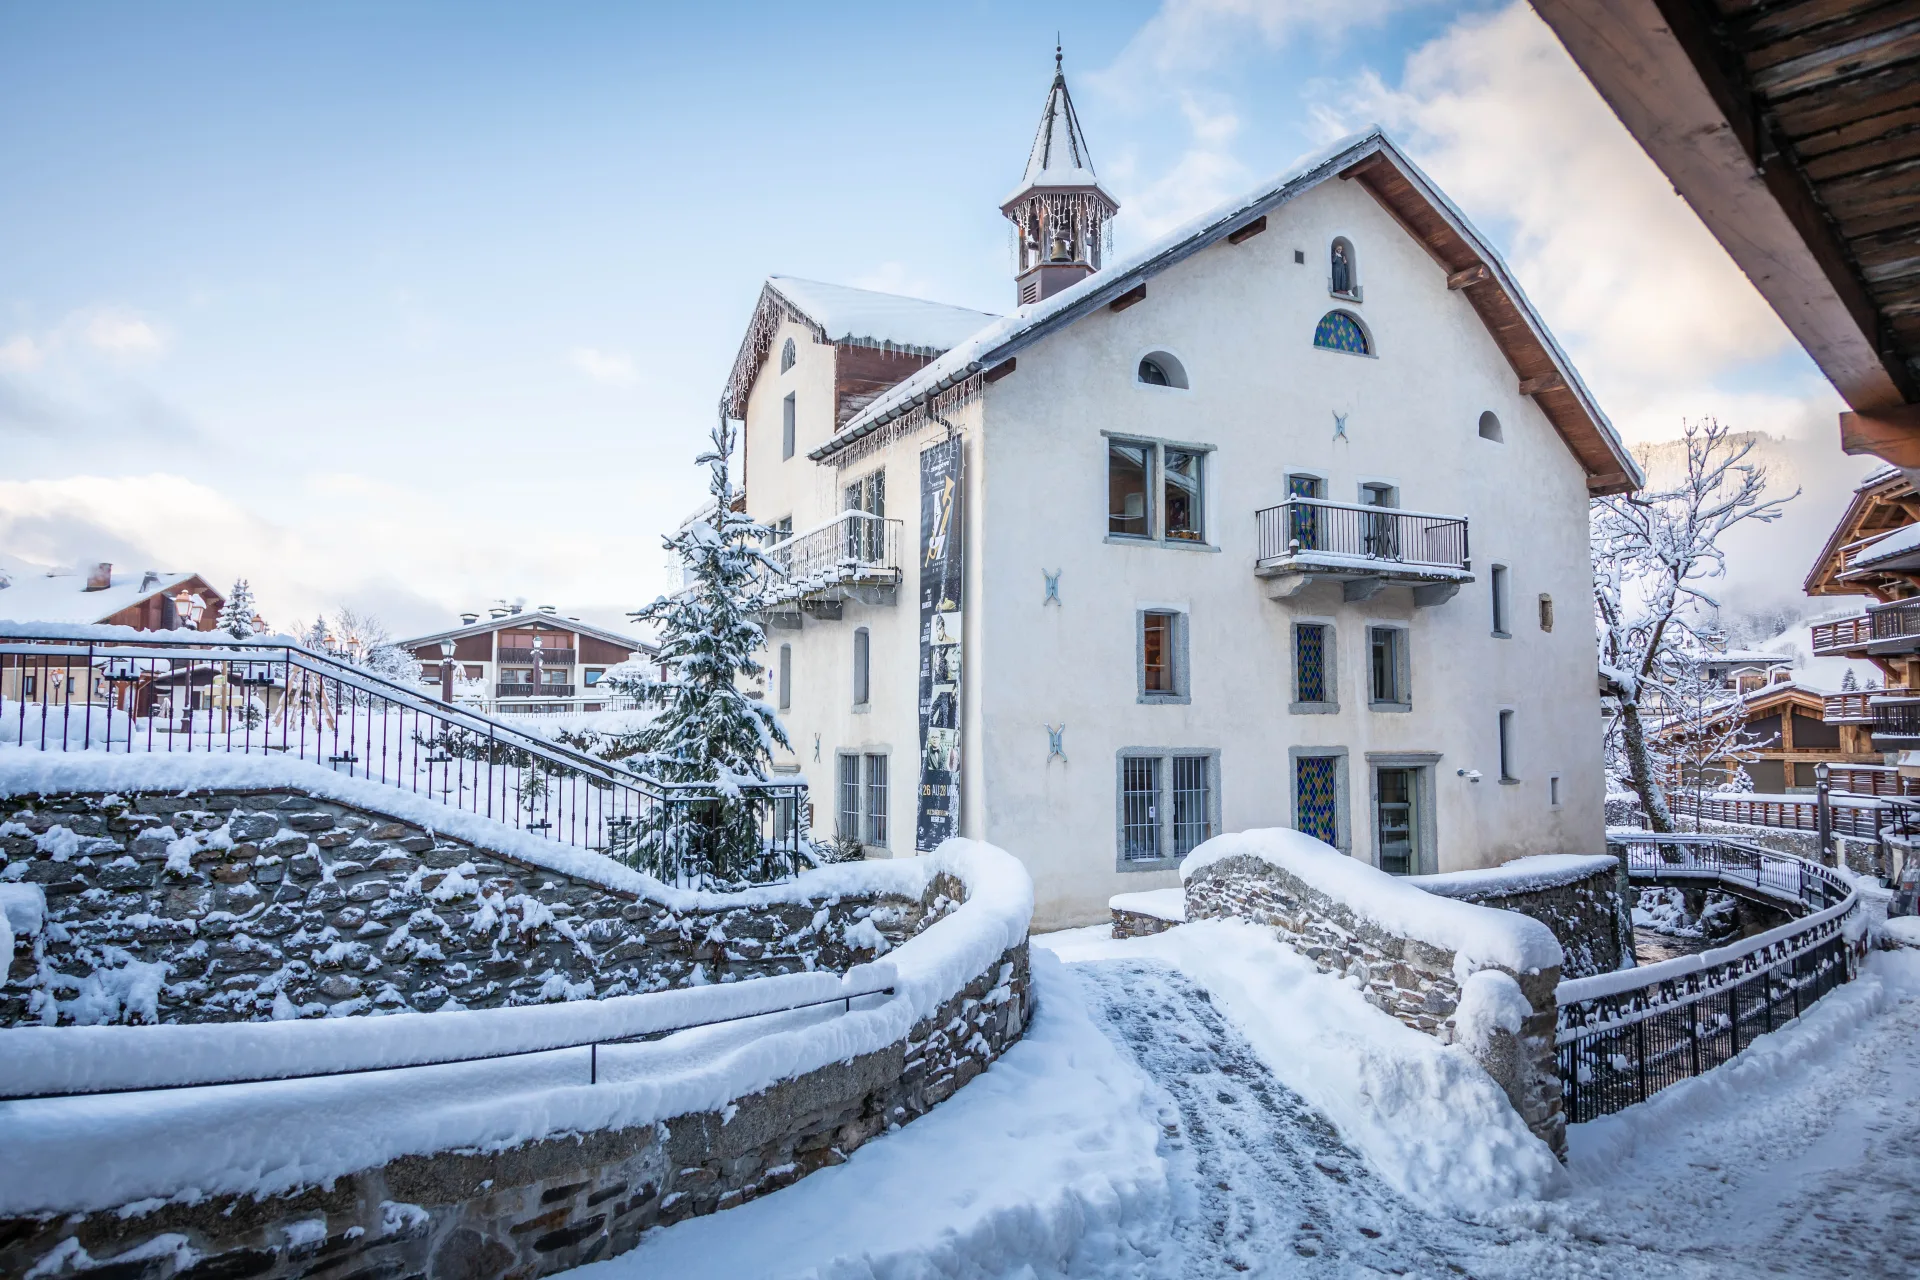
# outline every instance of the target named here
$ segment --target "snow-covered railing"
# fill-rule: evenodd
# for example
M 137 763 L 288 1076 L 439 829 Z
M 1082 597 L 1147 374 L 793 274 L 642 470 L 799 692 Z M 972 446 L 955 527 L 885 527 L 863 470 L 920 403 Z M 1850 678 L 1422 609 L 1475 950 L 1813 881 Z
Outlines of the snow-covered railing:
M 1367 561 L 1378 561 L 1465 571 L 1469 565 L 1468 521 L 1459 517 L 1298 497 L 1255 512 L 1258 526 L 1258 559 L 1263 565 L 1330 556 Z
M 382 783 L 567 844 L 631 862 L 642 830 L 691 831 L 698 822 L 660 822 L 666 809 L 691 814 L 719 796 L 713 786 L 663 783 L 553 742 L 545 737 L 369 673 L 281 637 L 234 639 L 221 633 L 153 633 L 113 626 L 64 626 L 0 621 L 0 745 L 43 751 L 275 755 L 319 763 L 339 773 Z M 766 854 L 766 876 L 787 876 L 799 870 L 806 822 L 806 783 L 739 781 L 727 790 L 750 797 Z M 679 878 L 686 878 L 693 859 L 681 855 Z
M 1667 795 L 1670 809 L 1677 814 L 1733 824 L 1813 832 L 1819 830 L 1819 804 L 1814 796 L 1788 796 L 1708 794 L 1699 796 L 1676 788 Z M 1831 830 L 1837 834 L 1874 841 L 1891 819 L 1885 801 L 1873 795 L 1835 794 L 1830 795 Z
M 1688 881 L 1762 893 L 1801 914 L 1786 925 L 1724 947 L 1647 966 L 1562 981 L 1556 991 L 1559 1007 L 1556 1043 L 1569 1123 L 1577 1123 L 1619 1110 L 1730 1059 L 1757 1035 L 1773 1030 L 1797 1016 L 1828 990 L 1852 977 L 1865 932 L 1857 926 L 1858 889 L 1846 874 L 1789 854 L 1712 836 L 1624 833 L 1610 832 L 1609 843 L 1622 852 L 1631 878 Z
M 792 600 L 841 586 L 897 586 L 901 578 L 900 548 L 901 521 L 849 509 L 818 526 L 797 533 L 767 548 L 765 555 L 782 573 L 768 584 L 768 596 L 777 601 Z
M 1871 624 L 1867 615 L 1862 615 L 1811 625 L 1810 630 L 1811 649 L 1816 656 L 1831 656 L 1865 648 L 1872 638 Z

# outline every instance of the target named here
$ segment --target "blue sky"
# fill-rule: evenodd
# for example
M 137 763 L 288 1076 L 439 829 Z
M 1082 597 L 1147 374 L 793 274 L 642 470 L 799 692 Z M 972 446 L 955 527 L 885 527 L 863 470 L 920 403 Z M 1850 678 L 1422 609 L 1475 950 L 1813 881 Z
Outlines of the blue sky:
M 1123 252 L 1361 122 L 1382 118 L 1502 248 L 1629 436 L 1671 436 L 1681 413 L 1709 412 L 1830 446 L 1831 393 L 1524 8 L 1362 0 L 1331 10 L 1290 0 L 1175 0 L 1147 3 L 910 6 L 156 5 L 0 6 L 0 257 L 0 551 L 46 563 L 103 559 L 249 576 L 276 624 L 338 602 L 373 608 L 407 631 L 503 596 L 613 619 L 666 583 L 659 536 L 700 500 L 692 462 L 763 276 L 777 272 L 885 288 L 995 311 L 1010 300 L 1006 229 L 995 208 L 1018 176 L 1049 79 L 1056 28 L 1095 162 L 1124 205 L 1115 235 Z

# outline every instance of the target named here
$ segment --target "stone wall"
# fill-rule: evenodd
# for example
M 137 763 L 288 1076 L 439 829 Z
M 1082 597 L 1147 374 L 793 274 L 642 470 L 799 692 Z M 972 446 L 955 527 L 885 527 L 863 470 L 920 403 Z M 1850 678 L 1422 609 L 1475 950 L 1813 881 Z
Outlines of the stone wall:
M 546 1275 L 625 1252 L 651 1228 L 731 1207 L 833 1164 L 876 1135 L 918 1117 L 978 1074 L 1021 1034 L 1031 1010 L 1026 945 L 1020 944 L 890 1047 L 816 1070 L 738 1101 L 727 1111 L 677 1116 L 663 1123 L 549 1139 L 498 1152 L 453 1151 L 404 1158 L 283 1197 L 214 1196 L 190 1204 L 171 1202 L 139 1211 L 0 1220 L 0 1275 L 21 1276 L 51 1257 L 47 1276 L 73 1271 L 116 1280 L 292 1280 L 297 1276 L 329 1280 L 502 1280 Z
M 1180 921 L 1166 919 L 1149 913 L 1111 907 L 1112 937 L 1119 939 L 1150 936 L 1178 926 Z
M 1272 863 L 1243 854 L 1219 859 L 1199 869 L 1186 882 L 1186 919 L 1234 918 L 1275 927 L 1291 945 L 1323 971 L 1357 981 L 1366 1001 L 1408 1025 L 1451 1044 L 1454 1040 L 1453 1015 L 1461 996 L 1453 951 L 1385 931 Z M 1561 1088 L 1553 1052 L 1559 968 L 1511 973 L 1534 1012 L 1524 1021 L 1517 1045 L 1500 1046 L 1499 1061 L 1484 1061 L 1530 1130 L 1564 1157 L 1565 1127 Z
M 21 798 L 0 805 L 0 880 L 39 884 L 46 895 L 46 924 L 37 938 L 19 938 L 0 990 L 0 1023 L 195 1022 L 487 1007 L 609 996 L 818 968 L 842 971 L 908 938 L 956 904 L 943 893 L 921 900 L 862 896 L 711 911 L 684 911 L 424 830 L 370 810 L 282 791 L 252 793 L 75 795 Z
M 1441 896 L 1525 915 L 1547 926 L 1560 942 L 1566 957 L 1560 974 L 1567 979 L 1617 970 L 1632 947 L 1632 927 L 1624 885 L 1624 866 L 1616 859 L 1608 866 L 1576 879 L 1553 882 L 1520 883 L 1492 868 L 1483 878 L 1470 873 L 1441 877 L 1416 877 L 1420 887 Z

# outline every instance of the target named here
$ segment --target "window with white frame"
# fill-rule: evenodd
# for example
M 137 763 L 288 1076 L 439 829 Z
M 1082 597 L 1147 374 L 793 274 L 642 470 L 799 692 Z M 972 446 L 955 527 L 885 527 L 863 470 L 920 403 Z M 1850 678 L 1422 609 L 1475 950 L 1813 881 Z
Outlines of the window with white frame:
M 1108 537 L 1187 544 L 1206 543 L 1205 519 L 1207 447 L 1149 440 L 1109 438 L 1107 454 L 1109 500 Z
M 838 808 L 835 836 L 843 842 L 857 842 L 870 847 L 885 848 L 889 846 L 888 755 L 880 752 L 842 752 L 837 755 Z
M 1121 870 L 1178 860 L 1219 831 L 1218 752 L 1213 750 L 1129 749 L 1119 753 L 1117 782 L 1118 860 Z
M 1378 707 L 1404 707 L 1410 705 L 1410 684 L 1406 629 L 1398 627 L 1375 626 L 1368 628 L 1370 702 Z

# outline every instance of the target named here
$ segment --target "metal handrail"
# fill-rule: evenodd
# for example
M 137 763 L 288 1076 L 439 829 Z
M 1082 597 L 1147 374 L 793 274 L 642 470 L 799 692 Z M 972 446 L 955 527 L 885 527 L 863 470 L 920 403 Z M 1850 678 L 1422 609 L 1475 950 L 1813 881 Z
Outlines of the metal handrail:
M 1315 553 L 1366 560 L 1464 570 L 1470 565 L 1467 518 L 1298 497 L 1255 512 L 1258 532 L 1257 559 L 1262 562 L 1310 558 Z
M 1792 905 L 1803 914 L 1781 927 L 1725 947 L 1640 968 L 1562 981 L 1558 989 L 1557 1051 L 1568 1119 L 1578 1123 L 1646 1099 L 1651 1093 L 1727 1061 L 1756 1035 L 1800 1014 L 1819 996 L 1854 975 L 1865 937 L 1849 939 L 1849 923 L 1861 904 L 1857 886 L 1844 874 L 1804 858 L 1717 836 L 1610 832 L 1608 845 L 1619 850 L 1630 878 L 1700 880 L 1756 891 Z
M 422 795 L 550 839 L 633 863 L 633 840 L 664 804 L 689 805 L 744 791 L 758 808 L 778 875 L 793 875 L 801 865 L 806 791 L 804 781 L 743 781 L 725 791 L 696 784 L 674 784 L 609 763 L 472 710 L 391 681 L 290 641 L 239 641 L 194 632 L 192 638 L 101 639 L 78 627 L 73 634 L 0 635 L 0 741 L 40 750 L 219 752 L 284 755 Z M 52 699 L 73 676 L 79 702 Z M 27 674 L 39 676 L 34 699 L 20 694 Z
M 763 553 L 778 573 L 766 586 L 770 600 L 786 600 L 847 583 L 898 583 L 901 575 L 900 545 L 902 521 L 849 510 L 820 525 L 769 545 Z

